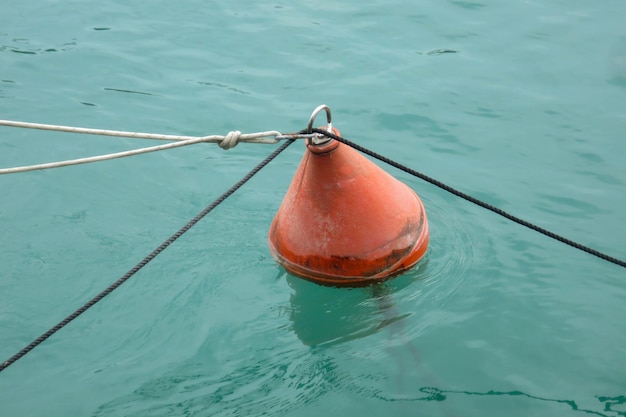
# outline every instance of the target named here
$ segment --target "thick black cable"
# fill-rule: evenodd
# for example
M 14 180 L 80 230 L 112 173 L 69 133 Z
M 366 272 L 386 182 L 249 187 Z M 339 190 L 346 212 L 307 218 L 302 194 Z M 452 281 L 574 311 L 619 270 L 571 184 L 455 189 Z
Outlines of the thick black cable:
M 566 238 L 513 215 L 487 203 L 451 187 L 441 182 L 403 165 L 377 153 L 354 143 L 344 138 L 326 130 L 315 128 L 311 131 L 339 141 L 361 152 L 432 184 L 456 196 L 460 197 L 481 207 L 491 211 L 516 223 L 538 232 L 558 241 L 602 259 L 620 266 L 626 268 L 626 262 Z M 310 133 L 305 130 L 300 133 Z
M 129 271 L 115 282 L 107 288 L 46 332 L 33 341 L 6 361 L 0 364 L 0 372 L 21 358 L 62 328 L 100 301 L 120 286 L 156 257 L 159 254 L 197 223 L 211 211 L 225 200 L 236 191 L 292 143 L 295 139 L 289 139 L 262 161 L 240 180 L 208 206 L 178 231 L 170 237 Z

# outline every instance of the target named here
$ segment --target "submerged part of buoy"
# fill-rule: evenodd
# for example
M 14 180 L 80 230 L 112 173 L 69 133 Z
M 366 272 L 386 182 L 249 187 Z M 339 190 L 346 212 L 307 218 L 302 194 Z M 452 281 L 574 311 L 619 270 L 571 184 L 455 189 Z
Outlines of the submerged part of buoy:
M 323 285 L 338 286 L 362 286 L 388 279 L 414 266 L 426 252 L 429 240 L 428 222 L 422 202 L 414 191 L 353 149 L 335 140 L 327 141 L 319 144 L 309 141 L 304 155 L 281 205 L 270 227 L 268 240 L 271 253 L 286 270 L 295 275 Z M 339 136 L 338 131 L 329 125 L 329 129 Z

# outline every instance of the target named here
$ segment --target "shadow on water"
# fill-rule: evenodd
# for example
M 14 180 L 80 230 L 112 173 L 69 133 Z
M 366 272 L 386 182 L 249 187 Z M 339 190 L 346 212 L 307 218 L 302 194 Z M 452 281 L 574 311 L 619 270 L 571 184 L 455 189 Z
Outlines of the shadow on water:
M 393 307 L 392 292 L 409 285 L 411 281 L 419 280 L 421 275 L 417 272 L 409 275 L 413 278 L 397 280 L 392 287 L 390 283 L 383 283 L 361 288 L 342 288 L 326 287 L 295 277 L 283 272 L 289 285 L 293 291 L 290 298 L 290 318 L 292 322 L 292 328 L 300 341 L 307 346 L 328 346 L 342 343 L 371 335 L 409 316 L 409 313 L 401 314 Z M 427 269 L 427 262 L 423 262 L 419 268 L 421 273 Z

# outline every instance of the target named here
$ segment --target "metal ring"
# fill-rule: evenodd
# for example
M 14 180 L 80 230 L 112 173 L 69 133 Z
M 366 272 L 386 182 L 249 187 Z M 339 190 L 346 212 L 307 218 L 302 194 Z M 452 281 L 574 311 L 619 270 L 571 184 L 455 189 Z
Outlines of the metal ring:
M 307 128 L 307 133 L 310 134 L 312 133 L 313 125 L 315 119 L 319 113 L 323 110 L 326 112 L 327 124 L 328 122 L 327 129 L 328 133 L 333 133 L 332 126 L 332 121 L 331 110 L 327 105 L 323 104 L 317 107 L 313 112 L 309 120 Z M 317 134 L 312 138 L 308 139 L 309 144 L 320 145 L 326 143 L 333 139 L 318 134 Z M 324 139 L 319 139 L 320 135 Z

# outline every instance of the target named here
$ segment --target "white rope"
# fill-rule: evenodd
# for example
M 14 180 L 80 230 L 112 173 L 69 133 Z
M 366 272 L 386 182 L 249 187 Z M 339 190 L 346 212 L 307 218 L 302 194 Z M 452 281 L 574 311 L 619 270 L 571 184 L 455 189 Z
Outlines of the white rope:
M 180 147 L 202 142 L 204 138 L 186 140 L 157 146 L 144 148 L 121 152 L 90 157 L 56 162 L 40 164 L 34 165 L 0 169 L 0 175 L 7 174 L 62 167 L 67 166 L 76 165 L 113 159 L 142 154 L 152 152 Z
M 5 120 L 0 120 L 0 125 L 12 127 L 16 127 L 63 132 L 87 134 L 107 136 L 135 138 L 142 139 L 163 140 L 182 141 L 200 138 L 193 136 L 170 135 L 149 133 L 122 131 L 98 129 L 76 127 L 25 122 Z M 242 142 L 253 143 L 273 144 L 277 142 L 276 136 L 282 136 L 280 132 L 276 131 L 268 131 L 259 133 L 245 134 L 240 134 L 238 141 Z M 221 143 L 225 138 L 224 136 L 215 135 L 204 137 L 206 142 L 215 143 Z
M 185 146 L 203 142 L 210 143 L 218 143 L 221 148 L 227 150 L 236 146 L 239 142 L 273 144 L 282 139 L 298 135 L 283 135 L 277 131 L 269 131 L 247 134 L 243 134 L 239 131 L 232 131 L 225 136 L 215 135 L 200 137 L 171 135 L 107 130 L 43 124 L 4 120 L 0 120 L 0 125 L 45 130 L 120 137 L 161 140 L 172 140 L 177 142 L 156 146 L 109 154 L 77 159 L 41 164 L 0 169 L 0 175 L 37 170 L 41 170 L 101 161 L 153 152 Z

